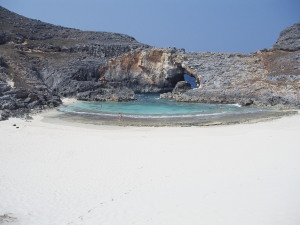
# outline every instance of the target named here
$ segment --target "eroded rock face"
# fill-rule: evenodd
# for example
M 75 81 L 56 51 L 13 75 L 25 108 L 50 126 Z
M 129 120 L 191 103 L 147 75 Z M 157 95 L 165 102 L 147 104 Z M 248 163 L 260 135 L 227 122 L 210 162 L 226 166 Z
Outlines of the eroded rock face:
M 297 23 L 292 26 L 288 27 L 281 32 L 277 41 L 274 45 L 273 44 L 272 50 L 280 50 L 293 51 L 300 50 L 300 23 Z
M 120 102 L 134 100 L 136 99 L 134 92 L 130 89 L 124 88 L 120 89 L 116 88 L 118 89 L 103 89 L 95 91 L 90 91 L 82 92 L 78 93 L 76 97 L 77 97 L 78 100 L 89 101 L 116 101 Z
M 36 109 L 40 110 L 42 109 L 55 107 L 62 103 L 59 97 L 54 95 L 46 90 L 40 89 L 42 90 L 33 89 L 13 88 L 4 81 L 6 80 L 0 79 L 0 121 L 6 119 L 11 116 L 21 116 L 25 114 L 30 112 L 32 109 Z
M 1 26 L 0 37 L 0 118 L 6 118 L 10 115 L 21 114 L 34 108 L 60 105 L 60 97 L 76 97 L 81 100 L 110 101 L 123 101 L 135 99 L 134 93 L 171 92 L 168 96 L 179 101 L 188 101 L 230 103 L 239 103 L 245 105 L 276 105 L 299 106 L 300 98 L 300 23 L 296 24 L 284 30 L 276 43 L 270 51 L 257 52 L 249 55 L 224 53 L 186 53 L 182 50 L 153 48 L 138 42 L 133 38 L 127 35 L 104 32 L 87 32 L 53 25 L 36 20 L 29 19 L 11 12 L 0 6 L 0 22 Z M 174 85 L 182 81 L 185 72 L 196 78 L 197 88 L 187 90 L 179 89 Z
M 172 98 L 178 101 L 187 101 L 217 103 L 238 103 L 242 105 L 249 105 L 272 106 L 276 105 L 295 106 L 300 106 L 300 66 L 300 51 L 286 51 L 278 50 L 274 51 L 258 52 L 251 54 L 213 53 L 209 52 L 203 53 L 187 53 L 180 51 L 173 51 L 161 49 L 142 49 L 125 54 L 111 61 L 104 67 L 100 67 L 100 82 L 108 86 L 121 88 L 124 87 L 131 89 L 137 92 L 147 93 L 152 92 L 169 92 L 161 95 L 161 98 Z M 186 73 L 195 77 L 197 82 L 197 88 L 186 90 L 177 91 L 178 87 L 174 84 L 182 84 L 183 76 Z
M 8 77 L 14 81 L 16 87 L 29 88 L 43 87 L 53 90 L 60 96 L 75 96 L 79 92 L 83 92 L 100 88 L 97 82 L 99 78 L 98 68 L 105 65 L 109 60 L 137 48 L 147 48 L 148 46 L 137 42 L 134 38 L 127 35 L 107 32 L 95 32 L 85 31 L 57 26 L 21 16 L 6 9 L 0 6 L 0 22 L 1 26 L 0 39 L 0 49 L 1 55 L 6 63 L 6 71 L 3 71 L 3 76 Z
M 184 70 L 179 62 L 180 55 L 176 52 L 170 50 L 153 48 L 152 49 L 140 50 L 130 52 L 110 61 L 107 65 L 99 68 L 100 76 L 99 82 L 104 83 L 107 85 L 120 88 L 124 87 L 132 89 L 136 93 L 156 93 L 170 91 L 172 90 L 177 82 L 183 79 Z
M 187 83 L 189 82 L 183 81 L 179 81 L 176 85 L 172 91 L 173 92 L 169 92 L 161 94 L 160 93 L 160 98 L 163 99 L 172 99 L 174 98 L 175 100 L 177 95 L 181 95 L 189 90 L 193 89 L 191 88 L 191 84 Z
M 122 91 L 118 89 L 107 88 L 98 83 L 99 75 L 99 67 L 104 65 L 111 59 L 137 48 L 147 48 L 148 46 L 138 42 L 132 37 L 122 34 L 103 32 L 91 32 L 57 26 L 24 17 L 10 11 L 0 6 L 0 22 L 1 26 L 0 35 L 0 76 L 2 84 L 0 86 L 0 102 L 1 118 L 7 118 L 7 115 L 11 115 L 22 114 L 22 111 L 28 112 L 33 108 L 40 106 L 55 105 L 60 104 L 59 97 L 68 97 L 85 96 L 84 100 L 94 100 L 95 93 L 104 93 L 102 97 L 95 99 L 110 100 L 132 99 L 131 92 Z M 16 98 L 14 92 L 7 93 L 7 86 L 8 82 L 14 83 L 14 87 L 10 87 L 10 91 L 18 92 L 20 89 L 38 96 L 36 100 Z M 51 103 L 52 96 L 54 101 Z M 86 96 L 91 96 L 90 99 Z M 81 95 L 78 93 L 85 93 Z
M 187 53 L 185 64 L 189 65 L 197 75 L 200 81 L 200 86 L 175 97 L 177 101 L 190 101 L 220 103 L 238 103 L 244 105 L 251 105 L 251 104 L 268 106 L 279 105 L 288 105 L 299 106 L 300 104 L 300 51 L 291 52 L 281 51 L 271 51 L 269 52 L 257 52 L 253 54 L 247 55 L 223 53 Z
M 184 93 L 189 90 L 191 89 L 191 84 L 187 83 L 189 82 L 183 81 L 181 81 L 177 83 L 172 92 L 174 94 L 180 94 Z

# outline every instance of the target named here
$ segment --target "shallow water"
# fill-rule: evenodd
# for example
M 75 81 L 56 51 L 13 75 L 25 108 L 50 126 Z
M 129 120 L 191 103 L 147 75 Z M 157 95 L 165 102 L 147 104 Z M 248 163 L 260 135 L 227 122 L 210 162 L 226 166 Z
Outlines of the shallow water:
M 157 118 L 180 117 L 210 116 L 212 115 L 239 114 L 257 112 L 261 109 L 245 107 L 241 107 L 237 105 L 227 104 L 214 104 L 194 103 L 178 102 L 171 100 L 159 99 L 159 94 L 140 94 L 135 96 L 137 96 L 137 100 L 128 102 L 85 102 L 81 101 L 65 106 L 60 107 L 60 111 L 65 112 L 70 112 L 80 114 L 84 114 L 112 116 L 118 116 L 120 112 L 124 117 L 143 118 Z

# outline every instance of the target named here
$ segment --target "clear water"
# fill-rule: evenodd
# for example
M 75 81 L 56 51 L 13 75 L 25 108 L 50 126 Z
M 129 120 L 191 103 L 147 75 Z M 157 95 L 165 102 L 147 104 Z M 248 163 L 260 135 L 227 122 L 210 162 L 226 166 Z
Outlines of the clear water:
M 86 102 L 80 101 L 60 108 L 60 111 L 67 112 L 71 112 L 81 114 L 85 114 L 113 116 L 118 116 L 120 112 L 124 117 L 158 118 L 169 117 L 182 117 L 205 116 L 222 114 L 229 113 L 243 113 L 256 112 L 260 109 L 253 108 L 241 107 L 237 105 L 223 104 L 222 105 L 220 110 L 220 104 L 189 103 L 183 102 L 178 102 L 171 100 L 159 99 L 159 94 L 137 94 L 137 100 L 133 101 L 125 102 Z

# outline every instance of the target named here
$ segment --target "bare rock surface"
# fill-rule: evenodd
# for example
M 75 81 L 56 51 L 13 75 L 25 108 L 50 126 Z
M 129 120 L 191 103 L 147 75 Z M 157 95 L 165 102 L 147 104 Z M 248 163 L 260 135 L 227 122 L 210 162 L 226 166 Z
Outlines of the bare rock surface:
M 300 72 L 299 68 L 300 62 L 299 57 L 300 51 L 290 52 L 278 50 L 267 52 L 257 52 L 249 55 L 222 53 L 187 53 L 186 56 L 187 61 L 185 62 L 197 77 L 200 82 L 199 87 L 186 92 L 175 99 L 185 101 L 213 102 L 224 103 L 239 103 L 243 105 L 249 105 L 253 104 L 266 106 L 283 105 L 290 105 L 299 106 L 300 94 Z
M 273 44 L 272 50 L 280 50 L 293 51 L 300 50 L 300 23 L 297 23 L 293 25 L 289 27 L 288 27 L 281 32 L 277 41 L 274 45 Z
M 141 49 L 127 53 L 110 61 L 105 66 L 100 68 L 100 76 L 99 80 L 107 85 L 110 85 L 116 87 L 124 87 L 132 89 L 136 93 L 159 93 L 173 90 L 173 89 L 177 82 L 183 79 L 184 69 L 182 68 L 180 63 L 177 63 L 179 54 L 173 49 L 168 49 L 151 48 L 147 49 Z
M 179 81 L 175 86 L 173 90 L 171 91 L 173 92 L 162 93 L 160 96 L 161 99 L 172 99 L 172 98 L 176 99 L 177 95 L 180 95 L 192 89 L 190 84 L 186 81 Z
M 0 120 L 13 116 L 23 115 L 34 109 L 59 106 L 61 97 L 72 97 L 88 101 L 126 101 L 135 99 L 135 93 L 169 93 L 162 96 L 182 101 L 228 103 L 238 103 L 243 105 L 282 106 L 300 106 L 300 25 L 299 22 L 281 32 L 278 40 L 270 50 L 258 51 L 251 54 L 215 53 L 209 52 L 195 53 L 173 48 L 161 49 L 153 47 L 137 42 L 134 38 L 127 35 L 107 32 L 91 32 L 57 26 L 24 17 L 0 7 Z M 196 78 L 197 87 L 190 90 L 184 80 L 184 74 L 188 74 Z
M 123 55 L 112 60 L 103 67 L 100 68 L 100 82 L 119 88 L 128 88 L 136 92 L 146 93 L 153 92 L 167 93 L 161 95 L 161 98 L 172 98 L 178 101 L 206 102 L 211 103 L 238 103 L 242 105 L 275 106 L 275 105 L 286 106 L 299 106 L 300 80 L 300 59 L 299 57 L 300 51 L 285 51 L 281 50 L 265 51 L 259 51 L 248 55 L 233 53 L 215 53 L 211 52 L 197 53 L 187 53 L 183 51 L 174 49 L 163 49 L 152 48 L 148 49 L 140 49 Z M 196 78 L 197 88 L 181 91 L 177 91 L 184 78 L 184 74 L 188 74 Z
M 95 32 L 85 31 L 57 26 L 24 17 L 9 11 L 0 6 L 0 101 L 1 119 L 5 119 L 10 115 L 21 115 L 29 111 L 34 108 L 54 105 L 55 106 L 60 105 L 60 97 L 71 97 L 81 96 L 81 98 L 86 100 L 93 100 L 98 99 L 103 101 L 110 100 L 129 100 L 133 98 L 130 89 L 126 96 L 122 90 L 122 97 L 116 97 L 120 91 L 109 87 L 105 87 L 98 83 L 99 75 L 99 67 L 104 65 L 111 59 L 137 48 L 147 48 L 148 46 L 138 42 L 133 38 L 127 35 L 107 32 Z M 93 98 L 95 92 L 100 93 L 107 93 L 100 98 Z M 26 93 L 22 99 L 16 96 L 20 93 Z M 30 96 L 37 96 L 33 100 Z

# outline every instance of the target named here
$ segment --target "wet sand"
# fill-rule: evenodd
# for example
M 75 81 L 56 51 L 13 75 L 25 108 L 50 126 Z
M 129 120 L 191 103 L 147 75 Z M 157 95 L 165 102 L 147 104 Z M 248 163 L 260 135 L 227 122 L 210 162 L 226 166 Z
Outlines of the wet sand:
M 176 117 L 154 118 L 141 118 L 127 117 L 123 114 L 121 120 L 118 115 L 114 116 L 97 115 L 89 114 L 84 114 L 60 112 L 54 112 L 50 115 L 49 115 L 44 119 L 50 122 L 56 122 L 63 121 L 71 123 L 78 123 L 89 124 L 102 125 L 123 126 L 127 126 L 164 127 L 164 126 L 171 127 L 201 126 L 228 125 L 232 124 L 253 123 L 260 122 L 268 120 L 277 119 L 286 116 L 294 115 L 298 113 L 297 111 L 293 110 L 266 110 L 266 111 L 238 114 L 226 114 L 205 116 L 187 117 Z

